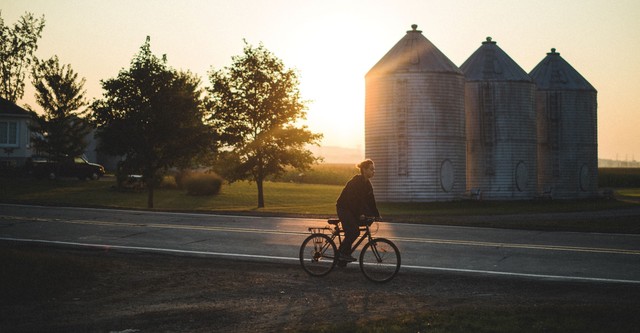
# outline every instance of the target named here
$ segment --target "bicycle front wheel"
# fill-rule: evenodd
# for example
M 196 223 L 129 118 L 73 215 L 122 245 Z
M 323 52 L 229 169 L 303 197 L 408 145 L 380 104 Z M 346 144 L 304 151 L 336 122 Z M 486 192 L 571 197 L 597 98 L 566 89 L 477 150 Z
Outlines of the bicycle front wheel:
M 359 262 L 362 273 L 370 280 L 376 282 L 387 282 L 394 278 L 400 269 L 401 261 L 400 252 L 394 243 L 387 239 L 381 238 L 376 238 L 366 244 L 360 254 Z
M 334 242 L 326 234 L 313 234 L 306 238 L 303 242 L 300 249 L 299 256 L 300 262 L 304 270 L 309 274 L 313 276 L 322 276 L 328 274 L 334 267 L 336 263 L 337 253 L 337 248 Z

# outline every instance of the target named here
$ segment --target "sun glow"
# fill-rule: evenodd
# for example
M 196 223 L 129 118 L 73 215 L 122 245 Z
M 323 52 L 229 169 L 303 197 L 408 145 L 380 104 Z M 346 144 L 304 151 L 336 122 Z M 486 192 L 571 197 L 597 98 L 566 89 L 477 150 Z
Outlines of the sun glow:
M 364 145 L 364 122 L 365 74 L 381 55 L 364 53 L 363 50 L 370 49 L 371 38 L 363 31 L 367 25 L 365 21 L 352 17 L 343 17 L 345 14 L 331 12 L 304 24 L 301 28 L 304 32 L 303 45 L 291 52 L 292 63 L 296 63 L 300 78 L 300 88 L 304 99 L 308 100 L 307 124 L 312 131 L 331 131 L 329 136 L 325 135 L 323 146 L 361 147 Z M 345 39 L 345 35 L 353 36 Z
M 335 0 L 313 1 L 286 0 L 268 1 L 226 1 L 190 0 L 185 3 L 166 0 L 57 1 L 37 0 L 2 0 L 2 19 L 11 26 L 25 10 L 46 17 L 46 26 L 36 55 L 43 60 L 58 54 L 61 63 L 70 64 L 79 75 L 86 78 L 86 89 L 89 100 L 102 95 L 101 81 L 115 76 L 121 68 L 126 68 L 147 35 L 151 36 L 152 50 L 157 55 L 167 54 L 170 66 L 197 73 L 207 85 L 207 73 L 211 68 L 220 69 L 231 64 L 231 56 L 242 54 L 243 38 L 253 45 L 261 43 L 283 61 L 286 67 L 298 69 L 302 99 L 309 100 L 306 124 L 312 132 L 325 134 L 321 145 L 351 148 L 364 147 L 364 121 L 365 75 L 404 35 L 414 22 L 425 36 L 459 67 L 476 50 L 487 36 L 491 36 L 526 72 L 530 71 L 553 46 L 598 90 L 598 144 L 600 157 L 637 159 L 640 154 L 638 130 L 640 119 L 635 112 L 640 101 L 637 60 L 640 49 L 638 41 L 640 2 L 570 1 L 539 0 L 526 2 L 490 0 L 480 3 L 468 0 L 443 1 L 405 0 Z M 35 106 L 32 86 L 27 81 L 25 97 L 17 104 Z M 600 45 L 606 46 L 606 57 L 600 51 Z

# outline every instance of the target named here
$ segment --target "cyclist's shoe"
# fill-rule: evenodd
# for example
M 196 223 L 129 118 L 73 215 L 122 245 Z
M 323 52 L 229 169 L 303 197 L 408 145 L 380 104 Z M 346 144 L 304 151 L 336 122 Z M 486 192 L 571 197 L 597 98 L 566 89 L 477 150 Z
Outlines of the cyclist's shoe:
M 339 260 L 347 262 L 353 262 L 358 260 L 350 255 L 348 255 L 341 253 L 339 255 Z

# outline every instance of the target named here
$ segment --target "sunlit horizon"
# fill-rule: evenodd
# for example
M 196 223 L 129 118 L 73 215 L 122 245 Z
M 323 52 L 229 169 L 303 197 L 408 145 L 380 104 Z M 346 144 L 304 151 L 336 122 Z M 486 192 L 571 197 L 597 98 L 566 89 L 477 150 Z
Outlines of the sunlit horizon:
M 413 24 L 458 67 L 490 36 L 517 63 L 528 73 L 553 47 L 598 90 L 598 131 L 599 159 L 640 159 L 640 119 L 636 111 L 640 102 L 640 63 L 636 59 L 640 49 L 639 3 L 632 1 L 553 1 L 549 0 L 509 2 L 494 0 L 479 3 L 470 0 L 445 2 L 415 0 L 393 1 L 296 1 L 292 0 L 227 2 L 223 1 L 185 0 L 92 1 L 0 0 L 1 16 L 5 24 L 11 27 L 24 12 L 45 17 L 46 23 L 36 56 L 45 60 L 57 54 L 62 64 L 69 64 L 86 81 L 85 88 L 89 99 L 102 97 L 100 81 L 115 77 L 121 69 L 127 68 L 147 36 L 151 37 L 152 52 L 157 55 L 166 54 L 170 66 L 195 73 L 208 85 L 207 71 L 232 65 L 231 57 L 242 53 L 243 39 L 254 46 L 261 43 L 288 67 L 298 71 L 302 98 L 309 101 L 305 124 L 313 131 L 325 135 L 321 145 L 358 149 L 364 154 L 364 124 L 365 74 L 400 40 Z M 17 104 L 27 104 L 38 110 L 31 85 L 27 80 L 25 95 Z

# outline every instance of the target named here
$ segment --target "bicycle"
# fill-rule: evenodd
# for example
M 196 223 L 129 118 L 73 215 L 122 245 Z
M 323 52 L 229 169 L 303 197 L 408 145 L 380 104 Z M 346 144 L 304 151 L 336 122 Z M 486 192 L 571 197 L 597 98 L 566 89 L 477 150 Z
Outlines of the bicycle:
M 336 265 L 346 266 L 346 262 L 338 260 L 338 248 L 344 236 L 344 231 L 341 227 L 341 221 L 337 219 L 328 219 L 328 225 L 320 228 L 316 227 L 307 228 L 311 234 L 302 243 L 299 254 L 300 262 L 304 270 L 312 276 L 323 276 L 331 272 Z M 359 266 L 361 271 L 366 278 L 375 282 L 387 282 L 394 278 L 400 269 L 401 261 L 400 253 L 396 245 L 386 238 L 373 238 L 370 226 L 374 222 L 374 218 L 366 218 L 364 224 L 359 227 L 361 234 L 352 247 L 352 252 L 356 250 L 360 244 L 366 241 L 359 255 Z M 335 241 L 337 237 L 338 246 Z

